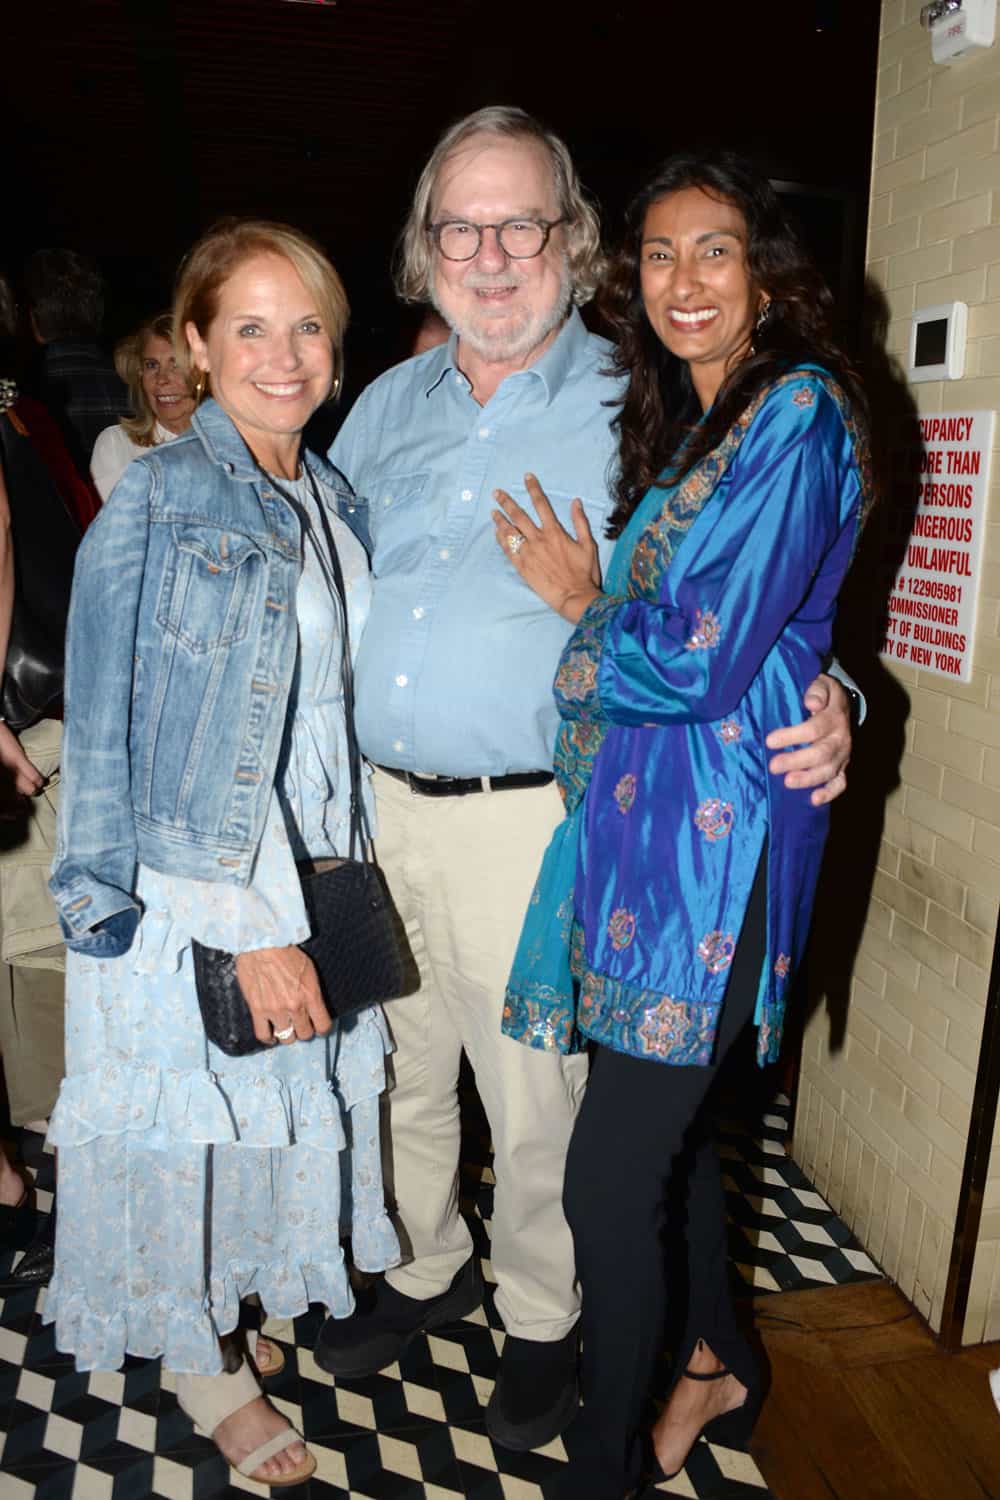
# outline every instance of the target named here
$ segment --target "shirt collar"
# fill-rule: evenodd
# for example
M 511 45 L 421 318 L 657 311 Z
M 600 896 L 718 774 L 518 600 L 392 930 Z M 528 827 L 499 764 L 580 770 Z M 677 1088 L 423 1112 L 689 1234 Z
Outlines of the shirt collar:
M 193 413 L 191 425 L 209 458 L 237 480 L 258 482 L 262 481 L 262 472 L 231 418 L 213 398 L 206 398 Z M 322 484 L 340 493 L 352 493 L 344 477 L 323 458 L 301 444 L 300 455 L 302 462 Z
M 540 379 L 545 390 L 546 402 L 550 404 L 565 382 L 574 363 L 588 338 L 588 333 L 578 310 L 573 307 L 554 342 L 537 361 L 505 378 L 509 380 L 517 378 L 534 377 Z M 453 332 L 446 344 L 429 353 L 426 375 L 425 396 L 429 397 L 442 383 L 447 374 L 461 371 L 457 363 L 457 334 Z

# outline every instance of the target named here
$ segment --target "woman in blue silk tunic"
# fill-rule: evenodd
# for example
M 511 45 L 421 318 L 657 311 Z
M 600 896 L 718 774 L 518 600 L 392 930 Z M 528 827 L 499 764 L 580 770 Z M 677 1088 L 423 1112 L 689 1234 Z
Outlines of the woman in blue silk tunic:
M 574 1500 L 622 1500 L 647 1467 L 659 1477 L 680 1470 L 701 1431 L 732 1440 L 747 1432 L 759 1406 L 760 1376 L 734 1318 L 728 1286 L 721 1179 L 711 1134 L 711 1087 L 720 1062 L 748 1021 L 755 1022 L 760 1063 L 778 1055 L 786 995 L 803 950 L 827 827 L 827 808 L 768 774 L 765 736 L 788 717 L 829 653 L 837 594 L 855 547 L 870 488 L 861 391 L 829 337 L 830 296 L 804 257 L 769 186 L 738 157 L 672 158 L 633 205 L 606 301 L 620 336 L 615 366 L 630 379 L 620 414 L 621 468 L 611 529 L 619 538 L 602 589 L 583 509 L 577 506 L 574 537 L 559 526 L 535 478 L 529 480 L 534 519 L 501 494 L 496 537 L 525 581 L 577 627 L 563 653 L 554 690 L 563 722 L 555 762 L 568 813 L 545 857 L 508 986 L 505 1031 L 528 1046 L 567 1049 L 595 1043 L 591 1079 L 569 1152 L 564 1201 L 574 1234 L 584 1306 L 582 1379 L 586 1419 L 564 1481 Z M 644 1453 L 643 1409 L 663 1342 L 668 1296 L 683 1304 L 675 1383 Z M 686 1215 L 667 1217 L 671 1181 L 686 1190 Z M 687 1273 L 669 1284 L 665 1266 L 687 1261 Z

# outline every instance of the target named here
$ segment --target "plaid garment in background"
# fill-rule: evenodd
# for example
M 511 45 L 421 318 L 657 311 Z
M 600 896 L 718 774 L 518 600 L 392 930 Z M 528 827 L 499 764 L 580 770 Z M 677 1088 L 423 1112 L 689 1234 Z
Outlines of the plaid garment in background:
M 93 446 L 99 433 L 130 412 L 127 389 L 116 373 L 113 364 L 98 344 L 83 340 L 52 341 L 45 346 L 42 356 L 42 388 L 39 394 L 61 427 L 64 439 L 81 474 L 88 479 Z

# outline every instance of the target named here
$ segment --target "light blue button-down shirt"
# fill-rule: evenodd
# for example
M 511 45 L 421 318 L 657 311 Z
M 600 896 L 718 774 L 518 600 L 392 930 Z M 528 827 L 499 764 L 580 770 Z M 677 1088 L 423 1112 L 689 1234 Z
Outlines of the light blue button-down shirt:
M 571 498 L 581 498 L 605 564 L 612 546 L 602 535 L 612 503 L 607 489 L 616 446 L 609 425 L 619 385 L 600 371 L 608 362 L 609 344 L 588 331 L 575 310 L 550 348 L 531 367 L 508 376 L 484 407 L 477 403 L 455 360 L 455 339 L 386 372 L 362 394 L 335 440 L 330 458 L 368 502 L 373 540 L 374 594 L 356 668 L 358 730 L 361 749 L 377 764 L 446 775 L 479 776 L 550 768 L 558 719 L 551 688 L 555 669 L 572 627 L 530 591 L 498 548 L 491 515 L 496 487 L 509 491 L 530 512 L 523 474 L 535 472 L 562 522 L 568 525 Z

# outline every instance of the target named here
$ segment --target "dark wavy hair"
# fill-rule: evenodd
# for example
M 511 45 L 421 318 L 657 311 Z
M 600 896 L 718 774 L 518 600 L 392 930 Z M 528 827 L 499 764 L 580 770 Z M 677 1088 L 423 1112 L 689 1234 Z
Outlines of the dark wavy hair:
M 86 256 L 70 249 L 39 249 L 29 259 L 25 272 L 25 282 L 29 304 L 40 336 L 47 342 L 75 338 L 96 339 L 100 336 L 104 313 L 104 282 L 96 263 Z
M 678 153 L 668 158 L 628 206 L 624 242 L 612 262 L 598 302 L 617 339 L 609 373 L 627 376 L 627 387 L 613 424 L 619 436 L 620 462 L 613 490 L 616 503 L 608 522 L 608 536 L 617 537 L 650 485 L 675 483 L 716 447 L 757 393 L 782 373 L 806 361 L 821 365 L 840 383 L 862 420 L 868 412 L 863 390 L 847 358 L 833 340 L 833 297 L 787 220 L 776 192 L 746 159 L 731 151 Z M 742 213 L 747 227 L 747 261 L 753 287 L 770 298 L 767 316 L 754 333 L 751 353 L 728 372 L 704 421 L 687 362 L 670 353 L 655 333 L 645 312 L 640 287 L 641 244 L 646 213 L 655 202 L 692 186 L 733 205 Z

